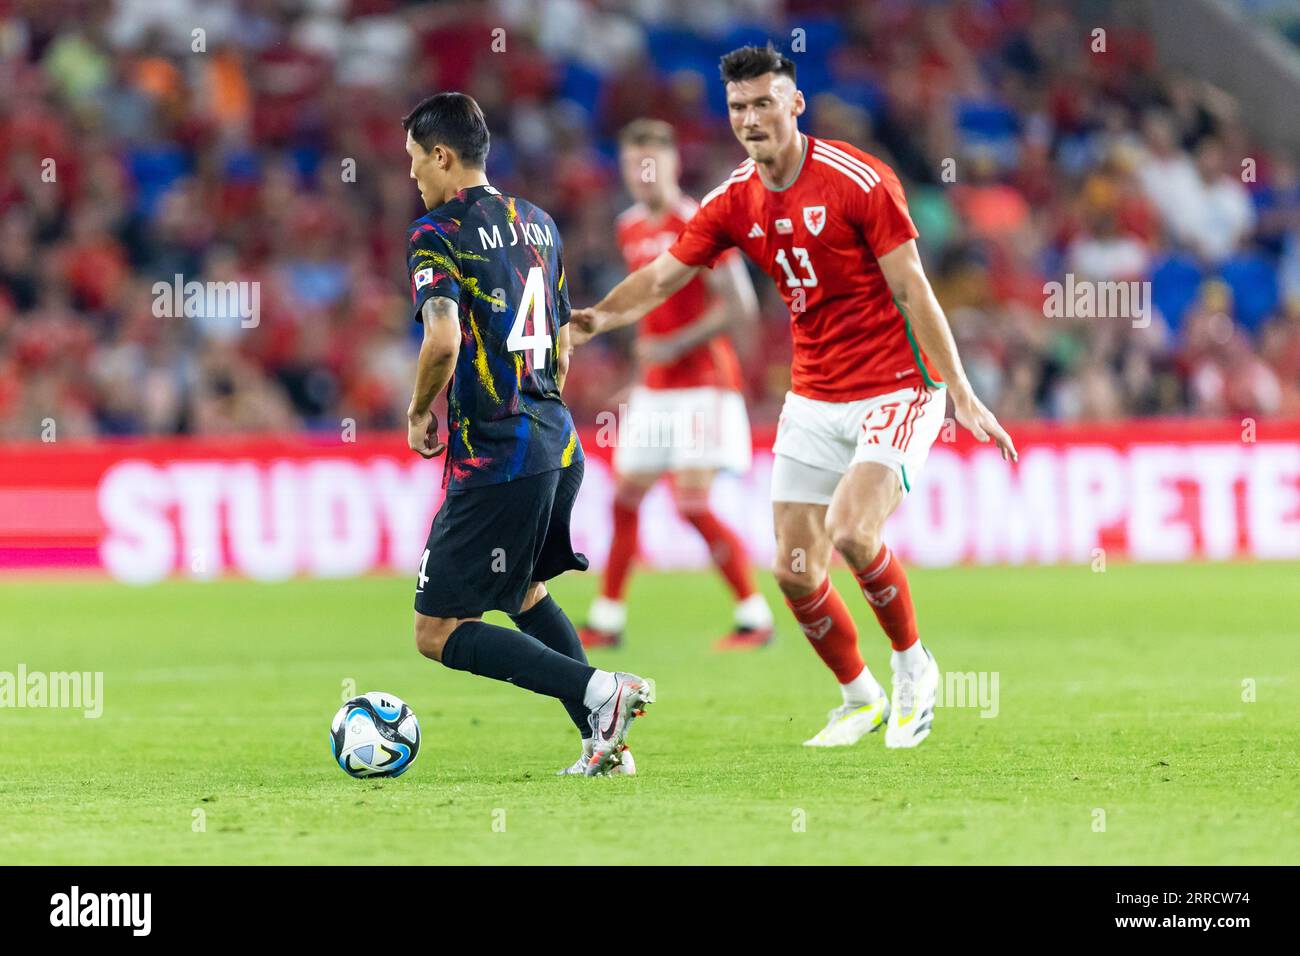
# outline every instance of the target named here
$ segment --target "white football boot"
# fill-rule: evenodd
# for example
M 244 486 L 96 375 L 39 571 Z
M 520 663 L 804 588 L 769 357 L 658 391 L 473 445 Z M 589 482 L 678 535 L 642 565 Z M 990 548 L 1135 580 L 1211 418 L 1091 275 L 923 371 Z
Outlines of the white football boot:
M 847 703 L 831 710 L 828 715 L 828 722 L 824 728 L 802 745 L 809 747 L 832 747 L 853 745 L 865 736 L 878 730 L 890 717 L 890 704 L 888 698 L 883 694 L 875 701 L 867 704 Z
M 592 755 L 592 738 L 585 738 L 583 742 L 583 753 L 573 764 L 556 772 L 556 776 L 575 775 L 585 775 L 587 766 Z M 610 775 L 636 775 L 635 761 L 630 751 L 625 746 L 618 761 L 608 773 Z
M 646 706 L 655 701 L 655 682 L 626 672 L 618 672 L 614 675 L 616 683 L 614 692 L 603 704 L 591 711 L 590 722 L 593 732 L 593 749 L 585 770 L 587 777 L 609 772 L 627 755 L 623 742 L 633 719 L 644 714 Z
M 892 681 L 893 700 L 885 736 L 886 748 L 911 748 L 916 746 L 930 734 L 940 677 L 940 673 L 933 655 L 926 649 L 926 664 L 919 674 L 914 675 L 902 670 L 895 670 Z

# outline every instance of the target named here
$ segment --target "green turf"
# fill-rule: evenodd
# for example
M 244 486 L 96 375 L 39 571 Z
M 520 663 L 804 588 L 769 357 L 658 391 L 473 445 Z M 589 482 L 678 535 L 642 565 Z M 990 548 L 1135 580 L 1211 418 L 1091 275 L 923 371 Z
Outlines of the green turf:
M 799 746 L 837 701 L 836 687 L 781 607 L 777 646 L 748 656 L 718 656 L 709 647 L 729 618 L 723 586 L 709 574 L 639 576 L 632 585 L 629 645 L 594 662 L 657 677 L 661 700 L 630 737 L 641 771 L 636 778 L 555 778 L 551 772 L 575 758 L 575 736 L 557 702 L 441 667 L 416 655 L 410 634 L 411 580 L 379 579 L 278 584 L 177 582 L 140 590 L 104 582 L 25 582 L 0 585 L 0 671 L 104 671 L 104 714 L 96 720 L 63 710 L 0 709 L 0 863 L 688 863 L 1295 863 L 1300 857 L 1296 742 L 1300 737 L 1300 622 L 1296 612 L 1297 565 L 1137 566 L 911 571 L 922 628 L 944 671 L 998 672 L 999 713 L 987 719 L 975 707 L 941 707 L 932 737 L 915 751 L 886 751 L 878 734 L 849 749 L 814 751 Z M 417 711 L 425 734 L 419 760 L 403 779 L 361 782 L 346 777 L 329 758 L 326 730 L 347 681 L 403 696 Z M 887 681 L 887 645 L 850 580 L 838 581 L 860 624 L 869 665 Z M 561 582 L 556 594 L 579 618 L 596 583 L 591 575 Z M 1250 679 L 1257 699 L 1243 702 L 1243 681 Z

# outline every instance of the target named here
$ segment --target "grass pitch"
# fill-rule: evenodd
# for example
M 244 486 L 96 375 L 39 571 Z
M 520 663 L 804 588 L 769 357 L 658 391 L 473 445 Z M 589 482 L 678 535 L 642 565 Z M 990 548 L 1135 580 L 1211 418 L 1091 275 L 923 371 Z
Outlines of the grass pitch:
M 637 778 L 577 779 L 551 776 L 576 756 L 576 737 L 558 702 L 440 667 L 417 656 L 411 634 L 412 580 L 174 583 L 139 590 L 103 581 L 10 582 L 0 586 L 0 671 L 103 671 L 105 704 L 98 720 L 58 709 L 0 709 L 0 863 L 566 863 L 639 862 L 1184 864 L 1294 863 L 1299 859 L 1300 619 L 1296 612 L 1296 564 L 1077 567 L 910 570 L 923 635 L 944 672 L 997 674 L 996 717 L 974 703 L 939 708 L 932 736 L 915 751 L 885 751 L 880 733 L 852 748 L 821 751 L 801 748 L 839 698 L 835 686 L 766 581 L 781 630 L 775 647 L 749 655 L 717 655 L 709 647 L 729 622 L 723 585 L 711 574 L 641 575 L 632 581 L 629 644 L 592 662 L 657 677 L 661 699 L 629 737 L 641 771 Z M 422 721 L 423 749 L 411 771 L 395 781 L 352 781 L 330 761 L 327 723 L 347 692 L 344 682 L 405 697 Z M 850 578 L 836 578 L 858 621 L 869 666 L 888 683 L 888 646 Z M 589 575 L 560 580 L 554 593 L 579 620 L 597 582 Z

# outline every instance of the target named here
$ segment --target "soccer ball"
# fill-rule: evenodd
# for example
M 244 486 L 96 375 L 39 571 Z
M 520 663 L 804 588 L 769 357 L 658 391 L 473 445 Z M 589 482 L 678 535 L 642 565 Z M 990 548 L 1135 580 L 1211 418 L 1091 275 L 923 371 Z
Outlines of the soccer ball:
M 419 753 L 420 731 L 417 719 L 410 707 L 395 695 L 379 692 L 370 692 L 348 700 L 335 715 L 330 726 L 330 744 L 334 759 L 347 774 L 358 778 L 399 776 L 409 768 Z

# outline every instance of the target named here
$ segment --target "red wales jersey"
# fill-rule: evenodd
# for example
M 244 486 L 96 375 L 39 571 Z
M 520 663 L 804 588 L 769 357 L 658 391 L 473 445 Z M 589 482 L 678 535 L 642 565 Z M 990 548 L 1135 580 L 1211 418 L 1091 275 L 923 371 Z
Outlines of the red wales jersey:
M 792 390 L 796 394 L 819 401 L 842 402 L 858 400 L 923 383 L 938 384 L 913 336 L 908 320 L 896 305 L 877 259 L 917 236 L 898 178 L 884 162 L 846 143 L 807 136 L 804 157 L 792 183 L 779 191 L 764 186 L 753 160 L 745 160 L 724 183 L 703 198 L 700 208 L 669 251 L 684 264 L 712 266 L 727 248 L 737 246 L 772 277 L 791 312 L 793 345 Z
M 731 342 L 724 336 L 717 336 L 666 364 L 647 366 L 644 371 L 644 385 L 656 389 L 710 387 L 740 390 L 739 364 Z M 673 244 L 699 207 L 693 200 L 684 197 L 677 206 L 656 216 L 641 204 L 634 205 L 619 216 L 616 223 L 617 241 L 630 272 L 650 262 Z M 703 276 L 698 276 L 640 321 L 638 336 L 657 336 L 672 333 L 698 320 L 714 302 Z

